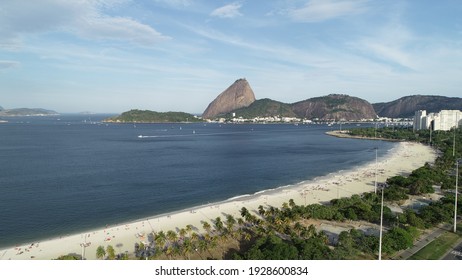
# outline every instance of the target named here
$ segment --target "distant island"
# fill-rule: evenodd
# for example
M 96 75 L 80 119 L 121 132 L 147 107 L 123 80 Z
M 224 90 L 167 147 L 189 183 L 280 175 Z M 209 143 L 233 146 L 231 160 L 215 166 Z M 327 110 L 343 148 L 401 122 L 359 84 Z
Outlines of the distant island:
M 24 108 L 8 109 L 4 109 L 0 106 L 0 116 L 4 117 L 8 117 L 29 116 L 43 116 L 60 115 L 56 111 L 39 108 Z
M 159 112 L 147 110 L 139 110 L 136 109 L 125 112 L 118 116 L 105 119 L 104 122 L 117 123 L 169 123 L 196 122 L 200 122 L 203 120 L 198 117 L 188 113 L 180 112 Z

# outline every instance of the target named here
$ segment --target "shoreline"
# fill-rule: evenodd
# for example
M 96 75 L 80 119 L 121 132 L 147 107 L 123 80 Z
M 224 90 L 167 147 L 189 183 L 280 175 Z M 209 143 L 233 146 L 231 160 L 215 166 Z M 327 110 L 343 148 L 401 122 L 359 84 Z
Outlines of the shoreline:
M 72 254 L 85 255 L 85 259 L 96 259 L 96 248 L 101 245 L 105 247 L 109 244 L 113 246 L 117 254 L 126 252 L 133 253 L 135 243 L 147 241 L 147 237 L 151 232 L 163 230 L 165 232 L 169 230 L 178 231 L 190 224 L 195 232 L 204 233 L 201 221 L 206 221 L 213 225 L 212 220 L 219 216 L 223 219 L 227 213 L 240 218 L 239 210 L 244 206 L 251 212 L 257 212 L 258 205 L 280 207 L 291 198 L 296 204 L 303 205 L 326 202 L 338 197 L 349 197 L 354 194 L 358 194 L 374 190 L 375 172 L 375 161 L 358 166 L 353 166 L 347 170 L 342 170 L 309 180 L 294 184 L 233 197 L 223 201 L 205 204 L 167 213 L 139 219 L 132 221 L 77 233 L 20 246 L 0 249 L 0 260 L 8 260 L 55 259 L 62 255 Z M 377 181 L 382 182 L 391 176 L 407 174 L 429 162 L 433 162 L 436 157 L 436 151 L 425 145 L 408 142 L 399 142 L 395 147 L 388 151 L 386 155 L 379 159 L 377 167 Z M 82 247 L 81 244 L 91 244 L 87 247 Z
M 333 131 L 329 131 L 325 133 L 328 135 L 333 136 L 339 138 L 346 138 L 364 140 L 375 140 L 393 142 L 403 142 L 403 140 L 395 139 L 391 139 L 376 137 L 368 137 L 356 136 L 345 133 L 345 131 L 335 130 Z

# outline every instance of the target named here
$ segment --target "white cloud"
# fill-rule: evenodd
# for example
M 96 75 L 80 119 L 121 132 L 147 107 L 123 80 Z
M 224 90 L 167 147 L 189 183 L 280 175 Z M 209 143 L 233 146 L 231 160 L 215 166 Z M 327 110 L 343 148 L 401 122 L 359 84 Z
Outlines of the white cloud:
M 3 69 L 13 68 L 18 67 L 20 66 L 20 62 L 14 61 L 10 61 L 0 60 L 0 70 Z
M 363 0 L 347 0 L 343 1 L 335 0 L 310 0 L 304 7 L 297 9 L 292 9 L 288 11 L 289 15 L 294 21 L 305 22 L 320 22 L 340 17 L 359 14 L 366 10 L 366 5 L 367 1 Z
M 216 9 L 209 15 L 222 18 L 233 18 L 238 16 L 242 16 L 242 15 L 239 11 L 239 10 L 242 6 L 242 4 L 238 3 L 232 3 Z
M 126 41 L 142 45 L 148 46 L 164 40 L 169 39 L 169 37 L 163 35 L 151 27 L 129 18 L 100 16 L 101 17 L 91 17 L 78 23 L 74 31 L 74 33 L 78 34 L 83 37 L 91 39 L 104 40 L 109 40 Z
M 154 2 L 169 6 L 169 7 L 178 8 L 183 8 L 188 7 L 192 5 L 192 0 L 154 0 Z
M 147 46 L 169 38 L 160 33 L 150 26 L 129 18 L 112 16 L 105 14 L 103 10 L 111 9 L 124 4 L 125 0 L 85 0 L 77 1 L 55 0 L 27 1 L 29 0 L 7 0 L 0 5 L 0 47 L 7 48 L 17 48 L 21 41 L 22 37 L 28 34 L 37 34 L 49 32 L 65 32 L 89 39 L 127 41 L 137 44 Z
M 361 51 L 363 55 L 369 56 L 389 64 L 396 65 L 413 70 L 417 70 L 417 66 L 413 54 L 416 52 L 415 45 L 424 43 L 416 37 L 409 29 L 398 21 L 395 20 L 374 31 L 373 35 L 359 39 L 358 41 L 349 44 L 349 45 Z

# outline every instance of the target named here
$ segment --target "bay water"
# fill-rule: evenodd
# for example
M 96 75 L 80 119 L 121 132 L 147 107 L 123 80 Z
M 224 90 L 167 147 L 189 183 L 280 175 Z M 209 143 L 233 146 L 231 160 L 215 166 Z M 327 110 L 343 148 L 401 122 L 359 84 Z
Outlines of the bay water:
M 117 124 L 100 122 L 109 115 L 59 115 L 61 116 L 7 118 L 8 123 L 0 123 L 0 248 L 47 239 L 125 222 L 224 200 L 269 189 L 287 186 L 375 161 L 375 147 L 378 147 L 379 156 L 383 156 L 393 148 L 395 143 L 381 141 L 342 139 L 329 136 L 324 133 L 337 127 L 324 125 L 262 124 L 223 124 L 207 123 L 171 124 Z

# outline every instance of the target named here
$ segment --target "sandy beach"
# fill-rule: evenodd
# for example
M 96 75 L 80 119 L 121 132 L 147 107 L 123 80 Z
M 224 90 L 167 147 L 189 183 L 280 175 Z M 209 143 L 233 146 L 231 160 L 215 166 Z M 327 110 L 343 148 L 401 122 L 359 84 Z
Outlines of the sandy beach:
M 190 224 L 196 232 L 203 232 L 201 221 L 206 221 L 212 224 L 212 220 L 219 216 L 223 219 L 227 213 L 240 218 L 239 210 L 243 207 L 256 212 L 259 205 L 281 207 L 283 203 L 293 199 L 299 206 L 328 201 L 338 197 L 344 197 L 374 190 L 376 162 L 373 160 L 366 165 L 354 167 L 350 170 L 342 171 L 287 187 L 265 191 L 249 196 L 244 196 L 214 204 L 210 204 L 164 215 L 142 219 L 130 223 L 115 225 L 109 225 L 103 228 L 63 237 L 0 250 L 0 260 L 47 260 L 71 253 L 80 255 L 84 254 L 86 259 L 96 259 L 96 248 L 101 245 L 112 245 L 118 253 L 133 253 L 135 243 L 147 240 L 149 234 L 154 231 L 178 230 Z M 377 182 L 383 182 L 389 177 L 397 175 L 405 175 L 428 162 L 433 162 L 436 157 L 436 152 L 429 147 L 415 143 L 401 142 L 385 156 L 379 159 L 377 166 Z

